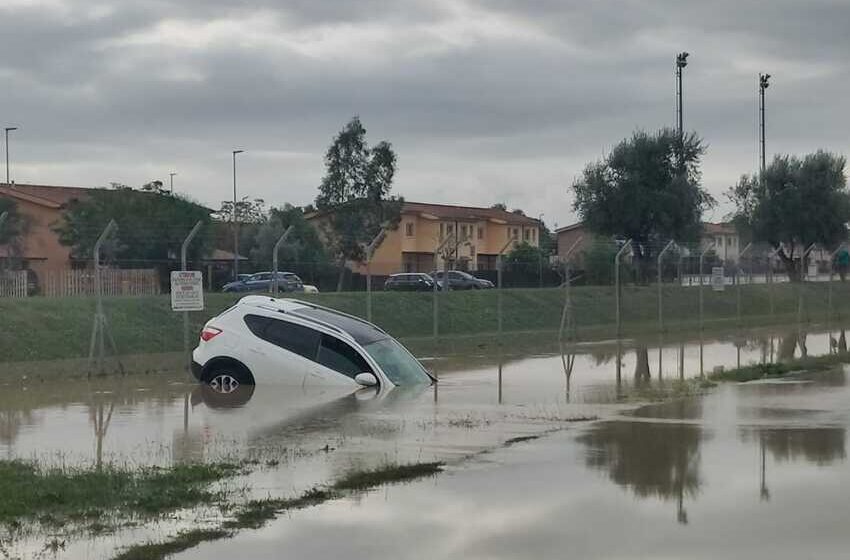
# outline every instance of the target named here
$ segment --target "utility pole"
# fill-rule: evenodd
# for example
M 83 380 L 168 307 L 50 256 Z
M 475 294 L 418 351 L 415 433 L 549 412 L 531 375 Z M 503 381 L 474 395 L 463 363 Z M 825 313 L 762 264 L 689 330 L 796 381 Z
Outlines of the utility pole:
M 770 74 L 763 74 L 759 73 L 759 97 L 760 105 L 759 109 L 760 119 L 760 157 L 761 175 L 764 175 L 766 167 L 766 155 L 765 132 L 765 91 L 769 86 Z
M 170 191 L 172 195 L 174 191 L 173 182 L 173 178 L 176 174 L 177 176 L 177 172 L 171 172 L 169 173 L 170 181 Z
M 12 131 L 18 130 L 18 127 L 5 127 L 5 148 L 6 170 L 6 182 L 7 186 L 11 184 L 10 181 L 10 175 L 9 152 L 9 132 Z

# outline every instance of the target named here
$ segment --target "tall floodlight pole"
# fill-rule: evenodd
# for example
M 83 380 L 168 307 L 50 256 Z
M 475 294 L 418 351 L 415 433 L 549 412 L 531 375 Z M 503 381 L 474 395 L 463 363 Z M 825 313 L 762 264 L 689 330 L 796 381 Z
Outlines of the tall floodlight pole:
M 174 189 L 173 182 L 173 178 L 176 174 L 177 176 L 177 172 L 171 172 L 169 173 L 170 181 L 170 191 L 173 195 Z
M 683 122 L 683 89 L 682 80 L 683 70 L 687 65 L 688 52 L 682 52 L 676 55 L 676 90 L 677 112 L 677 129 L 679 141 L 683 142 L 684 135 Z
M 9 132 L 14 131 L 18 129 L 17 127 L 5 127 L 5 148 L 6 170 L 6 184 L 10 186 L 10 175 L 9 152 Z
M 763 74 L 759 73 L 759 100 L 760 104 L 759 108 L 760 122 L 760 164 L 762 177 L 764 175 L 766 167 L 766 154 L 765 131 L 765 91 L 769 86 L 770 74 Z
M 233 166 L 233 202 L 232 215 L 234 239 L 234 253 L 233 257 L 234 267 L 234 281 L 238 281 L 238 261 L 239 257 L 238 244 L 237 202 L 237 189 L 236 166 L 236 155 L 244 152 L 244 150 L 232 150 Z

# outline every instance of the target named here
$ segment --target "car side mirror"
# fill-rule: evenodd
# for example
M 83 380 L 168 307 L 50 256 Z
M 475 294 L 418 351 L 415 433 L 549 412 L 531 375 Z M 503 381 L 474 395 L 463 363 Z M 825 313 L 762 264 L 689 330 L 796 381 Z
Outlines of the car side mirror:
M 377 385 L 378 381 L 374 374 L 368 372 L 364 372 L 355 376 L 354 380 L 360 385 L 366 387 L 372 387 Z

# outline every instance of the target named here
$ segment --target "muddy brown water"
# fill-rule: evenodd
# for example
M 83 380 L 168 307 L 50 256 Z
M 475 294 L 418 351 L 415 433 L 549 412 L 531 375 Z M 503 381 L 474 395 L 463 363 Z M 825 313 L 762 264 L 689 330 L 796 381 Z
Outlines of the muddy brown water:
M 850 512 L 841 491 L 848 478 L 845 443 L 850 411 L 850 391 L 844 371 L 781 382 L 721 385 L 704 396 L 640 406 L 640 388 L 666 386 L 679 377 L 692 378 L 720 367 L 827 353 L 835 336 L 815 332 L 802 338 L 798 330 L 663 344 L 653 340 L 575 345 L 530 356 L 516 352 L 424 357 L 441 379 L 436 387 L 350 393 L 314 388 L 260 387 L 225 398 L 192 383 L 183 372 L 97 379 L 34 381 L 0 378 L 0 457 L 33 459 L 45 464 L 172 464 L 176 462 L 251 459 L 259 466 L 241 480 L 251 497 L 292 496 L 354 470 L 389 464 L 439 460 L 449 465 L 442 475 L 406 485 L 387 487 L 285 515 L 259 530 L 245 531 L 228 540 L 204 544 L 181 555 L 194 558 L 271 557 L 286 549 L 298 557 L 492 558 L 839 557 L 850 541 L 845 534 Z M 218 521 L 210 512 L 186 512 L 177 518 L 104 536 L 68 538 L 59 558 L 108 558 L 126 544 L 166 538 L 176 532 Z M 33 558 L 43 551 L 45 535 L 6 542 L 6 554 Z M 539 439 L 504 448 L 510 437 L 544 435 Z M 579 417 L 598 417 L 596 422 L 570 422 Z

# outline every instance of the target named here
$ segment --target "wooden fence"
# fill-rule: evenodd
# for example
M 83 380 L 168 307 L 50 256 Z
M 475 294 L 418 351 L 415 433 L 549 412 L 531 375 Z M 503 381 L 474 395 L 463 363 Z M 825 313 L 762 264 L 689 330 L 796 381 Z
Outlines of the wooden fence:
M 160 291 L 159 277 L 156 270 L 150 269 L 103 269 L 101 272 L 102 292 L 104 296 L 126 296 L 159 295 Z M 89 296 L 95 295 L 95 284 L 94 271 L 90 269 L 80 270 L 51 270 L 44 273 L 41 279 L 41 293 L 48 297 Z
M 27 272 L 24 270 L 9 270 L 5 271 L 0 271 L 0 297 L 15 297 L 19 298 L 27 296 Z

